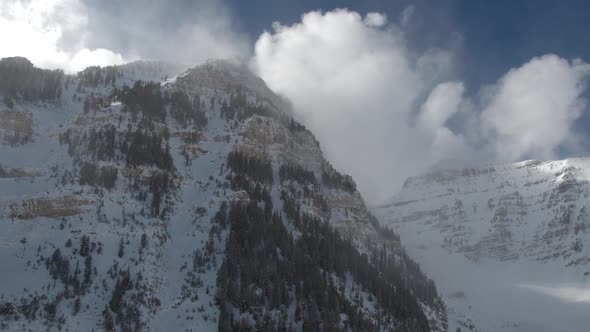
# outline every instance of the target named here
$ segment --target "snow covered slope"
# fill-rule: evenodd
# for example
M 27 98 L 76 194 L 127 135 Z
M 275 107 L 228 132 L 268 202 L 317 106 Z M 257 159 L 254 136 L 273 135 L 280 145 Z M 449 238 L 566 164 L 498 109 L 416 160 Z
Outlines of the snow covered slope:
M 433 284 L 403 250 L 396 235 L 376 223 L 350 177 L 339 173 L 325 159 L 312 133 L 291 118 L 287 103 L 267 88 L 264 82 L 239 63 L 217 60 L 172 76 L 179 71 L 171 66 L 143 62 L 117 67 L 92 67 L 74 76 L 36 69 L 25 59 L 0 60 L 0 96 L 0 207 L 0 329 L 13 330 L 190 330 L 194 331 L 235 330 L 356 330 L 445 331 L 447 314 Z
M 449 322 L 451 331 L 458 327 L 468 331 L 471 324 L 480 331 L 587 331 L 586 317 L 590 309 L 590 214 L 590 159 L 568 159 L 559 161 L 526 161 L 517 163 L 458 168 L 439 167 L 421 176 L 409 178 L 401 191 L 388 203 L 373 210 L 383 222 L 392 226 L 400 236 L 408 251 L 436 281 L 449 307 Z

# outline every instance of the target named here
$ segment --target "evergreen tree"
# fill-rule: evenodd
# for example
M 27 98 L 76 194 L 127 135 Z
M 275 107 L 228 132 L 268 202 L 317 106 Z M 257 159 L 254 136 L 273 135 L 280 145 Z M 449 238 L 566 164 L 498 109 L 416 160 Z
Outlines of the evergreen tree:
M 114 329 L 115 327 L 113 318 L 109 309 L 106 305 L 103 311 L 103 326 L 106 332 L 107 331 L 114 331 Z
M 118 257 L 121 258 L 124 256 L 125 250 L 125 244 L 123 238 L 121 238 L 119 243 L 118 252 Z

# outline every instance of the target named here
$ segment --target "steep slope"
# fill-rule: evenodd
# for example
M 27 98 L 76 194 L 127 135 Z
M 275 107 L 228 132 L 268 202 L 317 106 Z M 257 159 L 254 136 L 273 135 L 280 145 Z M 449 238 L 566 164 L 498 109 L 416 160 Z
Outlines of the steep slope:
M 242 65 L 228 61 L 212 61 L 173 77 L 174 67 L 146 62 L 118 67 L 90 68 L 74 76 L 36 69 L 25 59 L 4 59 L 0 61 L 0 75 L 11 75 L 12 83 L 0 92 L 3 97 L 0 119 L 3 140 L 0 149 L 0 261 L 6 269 L 0 275 L 0 327 L 6 329 L 135 330 L 362 330 L 441 331 L 446 329 L 446 311 L 431 280 L 425 277 L 416 264 L 406 255 L 394 233 L 379 226 L 366 207 L 351 178 L 337 172 L 323 157 L 314 135 L 290 117 L 287 103 L 269 90 L 263 82 Z M 137 79 L 159 80 L 163 82 L 145 82 Z
M 590 274 L 590 220 L 588 215 L 590 188 L 590 159 L 569 159 L 558 161 L 526 161 L 517 163 L 458 168 L 441 167 L 406 181 L 401 192 L 394 196 L 391 202 L 375 209 L 375 213 L 401 235 L 411 255 L 417 259 L 442 289 L 450 310 L 451 329 L 457 324 L 467 326 L 474 324 L 481 331 L 513 330 L 518 331 L 583 331 L 587 329 L 584 318 L 590 307 L 587 298 Z

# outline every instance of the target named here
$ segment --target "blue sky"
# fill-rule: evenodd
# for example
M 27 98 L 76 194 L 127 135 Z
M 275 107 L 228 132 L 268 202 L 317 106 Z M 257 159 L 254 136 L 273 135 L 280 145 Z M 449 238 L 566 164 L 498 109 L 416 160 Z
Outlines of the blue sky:
M 408 28 L 409 40 L 415 47 L 422 49 L 434 46 L 444 46 L 450 42 L 456 33 L 462 35 L 463 41 L 459 56 L 464 65 L 461 76 L 468 82 L 467 86 L 477 86 L 483 83 L 491 83 L 510 68 L 524 63 L 534 56 L 550 53 L 554 53 L 567 58 L 580 58 L 590 60 L 590 20 L 587 15 L 590 11 L 590 2 L 582 0 L 557 1 L 553 0 L 446 0 L 435 1 L 430 0 L 394 0 L 380 1 L 376 0 L 316 1 L 309 0 L 287 1 L 257 0 L 246 1 L 230 0 L 228 3 L 240 26 L 254 39 L 263 31 L 270 29 L 272 22 L 278 21 L 284 24 L 292 24 L 299 21 L 302 14 L 312 10 L 328 11 L 337 8 L 347 8 L 361 13 L 374 12 L 385 12 L 391 20 L 397 20 L 404 8 L 412 5 L 416 8 Z
M 25 56 L 38 66 L 75 72 L 88 66 L 118 64 L 140 59 L 173 61 L 192 66 L 213 58 L 239 57 L 275 91 L 291 100 L 297 118 L 313 131 L 330 161 L 338 168 L 354 176 L 361 190 L 370 201 L 377 201 L 395 192 L 407 177 L 424 171 L 445 159 L 454 159 L 463 162 L 508 162 L 526 159 L 553 159 L 588 155 L 590 118 L 587 86 L 590 75 L 590 45 L 588 41 L 590 2 L 579 0 L 560 1 L 538 0 L 431 0 L 346 1 L 194 0 L 5 0 L 0 6 L 0 56 Z
M 455 51 L 461 63 L 460 74 L 469 90 L 482 84 L 493 82 L 509 69 L 524 63 L 534 56 L 554 53 L 566 58 L 580 58 L 590 60 L 590 46 L 588 34 L 590 23 L 586 15 L 590 10 L 590 2 L 582 0 L 557 1 L 553 0 L 371 0 L 305 0 L 283 1 L 261 0 L 172 0 L 168 1 L 148 0 L 129 0 L 124 3 L 114 0 L 49 0 L 45 3 L 70 3 L 80 2 L 88 12 L 88 31 L 87 43 L 91 48 L 107 48 L 129 57 L 133 46 L 138 44 L 131 39 L 137 39 L 141 30 L 150 31 L 157 30 L 159 34 L 173 33 L 180 26 L 203 20 L 203 16 L 220 17 L 220 11 L 227 21 L 227 28 L 244 37 L 245 47 L 251 48 L 262 32 L 270 29 L 273 22 L 278 21 L 287 26 L 299 22 L 303 14 L 315 10 L 329 11 L 338 8 L 347 8 L 363 15 L 369 12 L 385 13 L 391 22 L 396 22 L 405 8 L 414 6 L 413 16 L 405 30 L 408 42 L 419 52 L 432 47 L 448 47 L 459 35 L 463 39 Z M 67 49 L 81 34 L 75 30 L 63 34 L 60 44 Z M 145 42 L 143 46 L 146 54 L 134 54 L 143 57 L 157 56 L 155 41 L 152 49 L 147 49 Z M 7 0 L 7 4 L 22 2 L 21 0 Z

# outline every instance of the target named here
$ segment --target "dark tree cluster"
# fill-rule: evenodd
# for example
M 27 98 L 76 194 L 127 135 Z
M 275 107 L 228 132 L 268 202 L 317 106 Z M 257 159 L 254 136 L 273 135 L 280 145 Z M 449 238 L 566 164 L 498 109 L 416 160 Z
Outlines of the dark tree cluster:
M 189 144 L 196 144 L 198 143 L 201 136 L 198 131 L 189 131 L 191 132 L 186 132 L 180 133 L 180 137 L 183 141 L 184 143 Z
M 221 116 L 228 119 L 234 119 L 237 113 L 248 105 L 246 93 L 239 91 L 230 95 L 229 104 L 225 99 L 222 103 L 221 110 Z
M 423 302 L 434 307 L 439 306 L 436 288 L 433 281 L 427 278 L 420 269 L 419 265 L 410 258 L 404 251 L 399 249 L 400 245 L 400 238 L 394 231 L 389 228 L 380 225 L 377 219 L 371 215 L 369 221 L 370 224 L 374 226 L 378 234 L 383 240 L 381 247 L 369 245 L 370 259 L 371 265 L 377 268 L 382 275 L 386 269 L 391 281 L 395 278 L 401 281 L 410 292 Z M 306 223 L 301 221 L 310 218 L 302 214 L 301 210 L 296 198 L 302 198 L 287 189 L 281 190 L 281 198 L 283 201 L 283 207 L 286 217 L 291 220 L 297 228 L 301 229 Z M 327 203 L 322 199 L 318 199 L 324 196 L 317 197 L 312 195 L 311 197 L 315 205 L 323 211 L 325 215 L 329 215 Z M 315 224 L 321 223 L 318 219 Z M 350 250 L 355 250 L 351 245 Z M 347 257 L 351 255 L 347 253 Z
M 101 253 L 96 248 L 100 248 L 100 243 L 91 242 L 88 236 L 82 236 L 79 248 L 74 248 L 71 239 L 66 243 L 66 248 L 70 248 L 71 256 L 64 250 L 56 248 L 51 255 L 45 258 L 41 257 L 51 277 L 54 281 L 52 288 L 56 287 L 58 281 L 64 287 L 59 289 L 56 295 L 52 297 L 45 294 L 40 295 L 36 292 L 20 299 L 21 301 L 0 303 L 0 316 L 4 319 L 11 319 L 18 320 L 22 317 L 30 321 L 45 317 L 45 325 L 51 330 L 55 322 L 59 331 L 65 323 L 65 316 L 60 311 L 60 303 L 68 299 L 72 301 L 73 315 L 77 315 L 81 308 L 81 297 L 89 292 L 95 270 L 92 264 L 92 252 Z M 83 267 L 80 266 L 80 261 L 83 261 Z
M 0 304 L 0 317 L 6 320 L 11 319 L 18 320 L 21 316 L 28 320 L 33 320 L 37 319 L 38 313 L 41 308 L 41 296 L 34 295 L 29 297 L 29 299 L 24 298 L 18 302 L 5 302 Z
M 61 310 L 67 306 L 60 304 L 65 300 L 70 300 L 73 315 L 77 315 L 81 309 L 81 298 L 90 291 L 93 276 L 96 272 L 92 264 L 92 253 L 101 253 L 102 244 L 90 241 L 89 237 L 85 235 L 80 240 L 80 246 L 75 248 L 70 238 L 66 243 L 66 250 L 57 248 L 47 257 L 40 256 L 40 261 L 44 261 L 45 266 L 53 282 L 46 287 L 49 292 L 50 287 L 56 289 L 56 295 L 40 294 L 36 291 L 13 302 L 0 303 L 0 318 L 17 320 L 23 318 L 30 321 L 45 317 L 44 325 L 52 331 L 55 323 L 58 330 L 62 330 L 66 320 L 65 315 Z M 59 282 L 63 287 L 56 288 Z M 42 250 L 39 246 L 38 253 Z
M 97 251 L 97 244 L 90 241 L 89 237 L 85 235 L 80 240 L 80 245 L 78 249 L 74 249 L 73 252 L 78 254 L 83 260 L 83 272 L 77 259 L 75 260 L 76 264 L 72 271 L 69 257 L 58 248 L 45 261 L 46 267 L 53 279 L 59 280 L 63 283 L 66 290 L 66 297 L 71 297 L 69 289 L 73 290 L 73 296 L 78 296 L 87 292 L 92 282 L 93 267 L 92 260 L 92 253 Z
M 99 166 L 100 161 L 114 162 L 121 167 L 137 168 L 143 166 L 154 166 L 158 168 L 146 179 L 135 177 L 130 177 L 129 188 L 137 199 L 148 204 L 150 216 L 164 218 L 171 210 L 174 204 L 173 196 L 176 189 L 174 178 L 176 171 L 168 142 L 169 136 L 167 129 L 157 129 L 148 122 L 141 122 L 134 130 L 130 125 L 125 133 L 118 133 L 116 128 L 112 125 L 106 125 L 98 130 L 93 129 L 88 133 L 81 134 L 71 129 L 60 135 L 60 143 L 69 145 L 67 150 L 80 167 L 80 175 L 78 182 L 82 185 L 89 185 L 103 188 L 110 190 L 115 187 L 118 174 L 118 166 Z M 67 174 L 63 175 L 62 183 L 67 183 Z
M 109 305 L 110 310 L 115 313 L 119 316 L 123 316 L 123 298 L 126 292 L 132 289 L 132 283 L 130 273 L 129 271 L 125 271 L 121 273 L 121 276 L 117 279 Z
M 330 209 L 325 198 L 320 190 L 319 184 L 313 172 L 295 164 L 283 164 L 279 169 L 279 173 L 282 184 L 281 195 L 284 205 L 287 215 L 293 218 L 295 216 L 288 213 L 299 213 L 299 204 L 306 201 L 309 206 L 317 208 L 321 214 L 327 218 L 330 214 Z M 292 182 L 284 182 L 289 180 Z
M 167 141 L 169 137 L 167 130 L 161 133 L 155 131 L 151 132 L 139 129 L 131 133 L 129 133 L 122 145 L 121 150 L 127 157 L 127 166 L 153 165 L 156 166 L 163 170 L 173 170 L 174 166 L 173 159 L 170 153 L 170 147 Z
M 157 308 L 161 304 L 160 300 L 156 297 L 149 295 L 149 288 L 144 282 L 143 276 L 141 272 L 132 273 L 129 268 L 125 269 L 119 268 L 118 262 L 115 262 L 108 272 L 114 283 L 112 290 L 111 296 L 104 308 L 102 312 L 102 324 L 106 331 L 142 331 L 146 329 L 142 320 L 142 307 L 150 310 L 153 314 Z
M 166 117 L 165 104 L 160 85 L 159 83 L 138 81 L 131 88 L 127 86 L 113 89 L 111 97 L 122 102 L 125 106 L 124 110 L 130 112 L 134 117 L 141 113 L 146 119 L 164 122 Z
M 330 165 L 329 165 L 322 170 L 322 182 L 326 185 L 330 187 L 346 191 L 350 193 L 356 192 L 356 185 L 352 177 L 348 175 L 342 174 L 337 171 Z
M 285 214 L 300 232 L 299 238 L 294 238 L 286 228 L 282 218 L 272 210 L 272 203 L 267 189 L 249 183 L 240 188 L 249 192 L 250 202 L 234 202 L 226 215 L 230 231 L 226 243 L 225 259 L 218 273 L 216 299 L 220 307 L 219 331 L 286 331 L 296 323 L 302 323 L 304 331 L 338 331 L 342 330 L 365 331 L 394 328 L 398 331 L 429 331 L 429 326 L 415 294 L 426 303 L 434 303 L 438 299 L 433 283 L 420 273 L 416 263 L 401 264 L 394 258 L 391 248 L 372 249 L 370 255 L 360 254 L 350 241 L 342 238 L 330 225 L 300 212 L 294 201 L 284 201 Z M 364 314 L 361 292 L 369 293 L 380 313 L 372 319 Z M 347 275 L 352 275 L 354 283 L 351 290 L 347 290 Z M 254 325 L 242 318 L 242 314 L 251 314 L 254 319 Z M 287 310 L 292 304 L 297 309 L 293 315 Z M 348 317 L 345 321 L 340 321 L 343 313 Z M 402 260 L 412 262 L 405 255 Z
M 273 179 L 272 166 L 271 162 L 268 158 L 261 156 L 255 156 L 239 150 L 235 150 L 230 152 L 227 159 L 227 166 L 237 175 L 237 180 L 242 182 L 246 180 L 244 176 L 245 176 L 254 181 L 266 184 L 273 184 Z
M 60 135 L 60 144 L 68 144 L 68 151 L 71 156 L 78 160 L 85 155 L 89 156 L 93 161 L 117 161 L 117 151 L 119 151 L 126 161 L 126 165 L 132 167 L 144 165 L 151 166 L 156 166 L 163 170 L 173 170 L 174 166 L 173 159 L 170 153 L 170 147 L 168 143 L 169 135 L 167 129 L 161 130 L 154 130 L 155 127 L 144 124 L 134 130 L 129 127 L 128 131 L 123 135 L 118 135 L 115 125 L 106 125 L 99 129 L 92 129 L 87 133 L 85 132 L 82 136 L 76 131 L 69 129 Z
M 392 229 L 386 226 L 381 225 L 377 219 L 377 218 L 372 215 L 371 214 L 369 222 L 373 225 L 380 236 L 387 240 L 399 243 L 400 239 L 399 235 L 395 233 Z
M 186 93 L 182 91 L 174 91 L 169 95 L 168 99 L 170 106 L 170 114 L 177 122 L 186 127 L 189 123 L 198 128 L 202 128 L 206 126 L 208 122 L 204 108 L 201 103 L 199 95 L 197 95 L 192 98 Z
M 314 186 L 318 186 L 318 182 L 315 176 L 314 172 L 308 170 L 298 165 L 294 164 L 282 164 L 279 169 L 279 174 L 281 181 L 292 180 L 304 185 L 309 184 Z
M 189 299 L 194 302 L 198 300 L 199 294 L 202 290 L 204 283 L 200 275 L 209 271 L 214 267 L 217 267 L 217 253 L 221 253 L 221 248 L 217 244 L 221 244 L 221 232 L 227 228 L 227 216 L 228 210 L 226 202 L 222 202 L 219 209 L 211 220 L 212 224 L 209 233 L 209 237 L 205 245 L 204 250 L 197 249 L 193 252 L 192 259 L 192 268 L 187 271 L 184 279 L 184 283 L 181 288 L 182 292 L 182 300 Z M 197 309 L 200 313 L 204 312 L 204 306 Z M 208 295 L 210 290 L 207 285 L 205 291 Z M 186 262 L 181 271 L 188 266 Z M 203 315 L 204 319 L 207 320 L 207 315 Z
M 108 99 L 101 96 L 94 95 L 94 93 L 85 96 L 83 104 L 83 112 L 85 113 L 89 113 L 90 111 L 94 111 L 94 112 L 98 111 L 102 108 L 104 107 L 108 107 L 110 103 Z
M 229 103 L 224 100 L 221 106 L 221 115 L 223 118 L 241 121 L 255 115 L 274 118 L 278 118 L 278 114 L 264 105 L 250 102 L 247 101 L 247 95 L 243 92 L 239 91 L 229 96 Z
M 224 118 L 238 121 L 242 121 L 255 115 L 272 118 L 278 121 L 293 133 L 307 131 L 307 128 L 303 125 L 295 120 L 285 112 L 275 111 L 267 105 L 262 103 L 248 102 L 246 94 L 240 90 L 230 95 L 229 103 L 225 100 L 222 101 L 221 108 L 221 116 Z
M 134 194 L 135 198 L 139 201 L 148 203 L 149 211 L 149 215 L 153 217 L 158 217 L 162 219 L 166 218 L 172 210 L 175 202 L 174 195 L 177 189 L 177 185 L 174 180 L 174 175 L 172 175 L 168 172 L 159 171 L 154 171 L 147 179 L 135 177 L 129 184 L 129 188 Z M 142 209 L 142 215 L 145 213 Z
M 92 154 L 94 160 L 109 161 L 113 160 L 115 158 L 116 138 L 116 128 L 112 125 L 107 125 L 102 128 L 98 130 L 91 130 L 88 136 L 88 143 L 86 147 L 88 152 Z
M 59 248 L 54 251 L 51 257 L 46 260 L 46 266 L 49 272 L 53 279 L 60 279 L 62 282 L 67 283 L 70 277 L 70 265 L 69 260 L 66 256 L 62 256 L 60 249 Z
M 288 127 L 291 132 L 294 132 L 307 131 L 307 128 L 303 125 L 291 118 L 289 122 L 289 123 Z
M 390 274 L 371 265 L 366 256 L 360 255 L 350 243 L 344 240 L 327 224 L 304 216 L 297 222 L 303 233 L 299 240 L 295 240 L 287 230 L 278 214 L 266 214 L 256 201 L 246 205 L 237 204 L 231 207 L 229 214 L 230 232 L 228 239 L 225 258 L 218 275 L 218 300 L 221 308 L 219 326 L 222 331 L 238 330 L 285 331 L 288 322 L 303 322 L 306 331 L 337 331 L 343 328 L 361 331 L 378 330 L 380 326 L 396 326 L 397 331 L 429 331 L 428 322 L 414 296 L 404 285 L 400 277 L 400 270 Z M 382 314 L 378 321 L 373 321 L 361 312 L 360 290 L 370 293 L 375 298 L 376 304 Z M 344 281 L 345 273 L 351 273 L 359 287 L 353 296 L 357 301 L 343 295 L 343 284 L 330 277 L 331 273 L 337 275 Z M 251 326 L 235 316 L 232 308 L 236 308 L 240 313 L 253 313 L 256 324 Z M 287 309 L 292 302 L 296 308 L 295 316 L 289 316 Z M 348 315 L 346 322 L 340 322 L 341 313 Z
M 162 208 L 163 204 L 166 194 L 172 191 L 173 185 L 168 174 L 164 172 L 152 175 L 149 185 L 152 196 L 151 207 L 151 215 L 163 218 L 170 212 L 169 210 L 170 204 L 166 205 L 167 208 Z
M 4 96 L 5 100 L 22 99 L 29 101 L 42 100 L 53 100 L 61 97 L 62 91 L 62 85 L 64 78 L 64 72 L 61 70 L 48 70 L 35 67 L 28 59 L 19 57 L 0 58 L 0 95 Z
M 301 195 L 298 195 L 295 191 L 289 188 L 281 190 L 281 199 L 283 202 L 283 209 L 287 217 L 292 220 L 296 219 L 300 214 L 301 209 L 299 201 L 303 198 L 310 199 L 314 207 L 318 208 L 322 215 L 329 217 L 330 211 L 329 207 L 325 199 L 321 193 L 311 191 L 307 190 L 303 191 Z
M 114 86 L 118 77 L 120 76 L 117 66 L 109 66 L 103 67 L 95 66 L 91 66 L 77 73 L 77 77 L 79 80 L 79 84 L 78 91 L 83 87 L 96 87 L 100 84 L 105 86 L 109 85 Z
M 99 167 L 97 164 L 93 163 L 84 162 L 80 168 L 80 173 L 79 184 L 82 185 L 98 186 L 106 188 L 107 190 L 111 190 L 115 187 L 118 174 L 118 169 L 113 166 L 103 166 Z
M 81 137 L 76 131 L 69 129 L 60 135 L 60 144 L 68 144 L 68 154 L 76 159 L 80 159 L 84 155 L 88 155 L 92 160 L 99 161 L 112 161 L 115 159 L 116 151 L 116 139 L 117 133 L 116 128 L 112 125 L 106 125 L 97 130 L 93 128 L 87 133 L 85 132 Z

